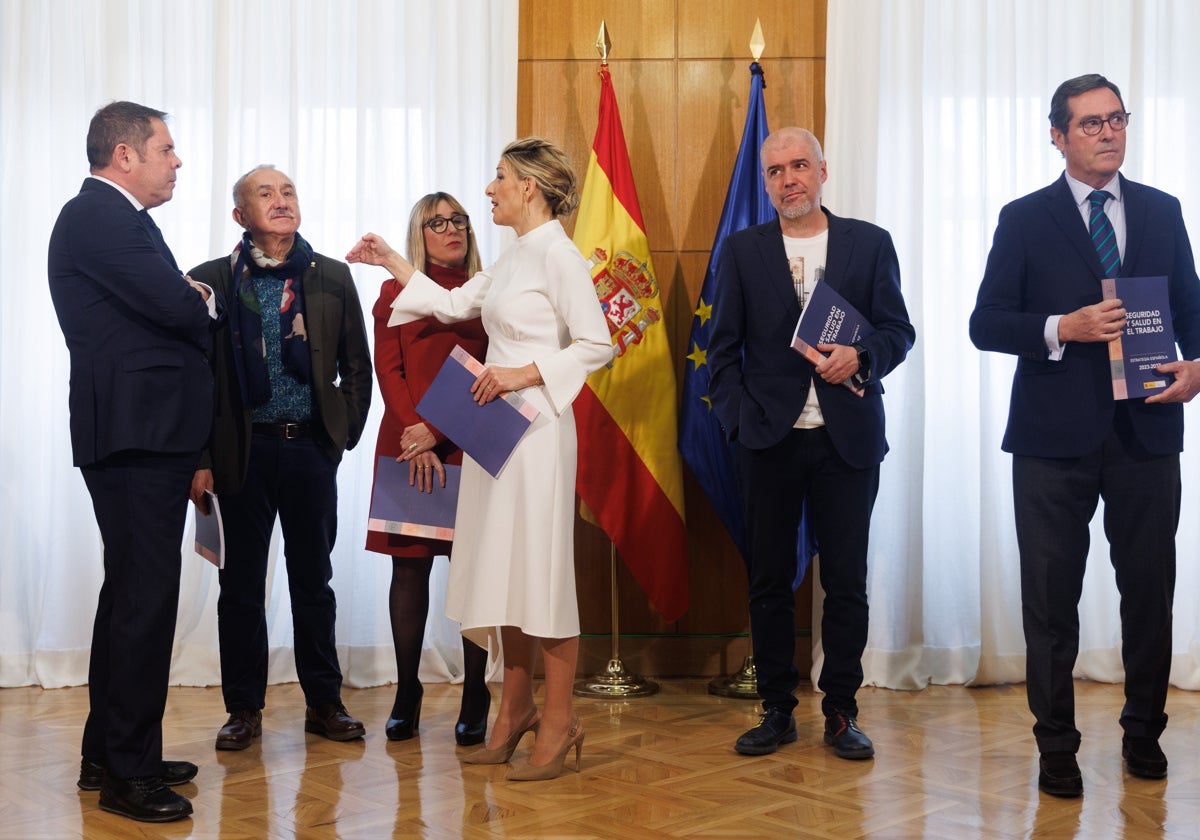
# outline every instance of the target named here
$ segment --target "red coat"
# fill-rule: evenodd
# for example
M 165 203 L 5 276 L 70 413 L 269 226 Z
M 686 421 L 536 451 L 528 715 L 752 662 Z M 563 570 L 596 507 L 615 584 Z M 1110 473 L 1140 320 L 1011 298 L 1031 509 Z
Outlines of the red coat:
M 393 327 L 388 326 L 392 304 L 402 288 L 394 278 L 382 283 L 379 297 L 373 308 L 375 344 L 374 361 L 377 379 L 383 397 L 384 413 L 378 435 L 375 458 L 385 455 L 395 457 L 401 454 L 400 438 L 405 428 L 423 421 L 415 408 L 455 345 L 460 345 L 476 359 L 482 360 L 486 354 L 487 340 L 480 318 L 446 325 L 431 317 Z M 451 542 L 368 531 L 366 545 L 367 550 L 403 557 L 423 558 L 450 554 Z M 451 269 L 429 264 L 424 272 L 444 288 L 456 288 L 467 281 L 465 269 Z M 434 450 L 444 463 L 461 464 L 463 453 L 438 430 L 427 423 L 438 442 Z

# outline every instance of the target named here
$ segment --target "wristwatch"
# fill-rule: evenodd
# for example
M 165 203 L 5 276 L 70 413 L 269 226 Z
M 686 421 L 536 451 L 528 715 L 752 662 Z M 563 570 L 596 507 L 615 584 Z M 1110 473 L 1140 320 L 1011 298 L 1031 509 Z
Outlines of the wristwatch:
M 859 385 L 863 385 L 871 379 L 871 369 L 870 356 L 868 350 L 861 344 L 857 342 L 851 345 L 856 352 L 859 366 L 858 370 L 853 377 Z

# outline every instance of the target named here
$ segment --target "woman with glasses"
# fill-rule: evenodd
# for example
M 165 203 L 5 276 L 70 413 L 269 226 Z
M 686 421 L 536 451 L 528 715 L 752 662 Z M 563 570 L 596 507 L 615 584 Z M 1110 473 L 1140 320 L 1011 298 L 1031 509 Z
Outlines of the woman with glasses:
M 415 408 L 453 348 L 459 344 L 475 358 L 483 358 L 488 340 L 478 317 L 446 325 L 431 317 L 389 327 L 392 305 L 403 285 L 395 279 L 385 280 L 373 309 L 375 329 L 375 367 L 386 410 L 377 436 L 376 459 L 384 455 L 408 462 L 412 481 L 425 492 L 439 492 L 444 486 L 444 464 L 462 464 L 462 451 L 419 416 Z M 418 674 L 429 603 L 429 579 L 435 555 L 451 555 L 451 542 L 369 531 L 366 549 L 393 556 L 393 570 L 388 598 L 398 677 L 395 701 L 385 729 L 388 740 L 410 740 L 418 730 L 423 690 Z M 481 266 L 474 234 L 462 205 L 450 194 L 439 192 L 423 196 L 410 211 L 407 245 L 409 257 L 431 280 L 446 290 L 461 287 Z M 491 698 L 484 678 L 488 652 L 463 636 L 463 696 L 454 734 L 458 744 L 468 746 L 483 742 Z
M 366 234 L 347 256 L 348 261 L 385 266 L 405 289 L 393 303 L 392 323 L 405 323 L 432 313 L 447 321 L 481 316 L 489 338 L 485 369 L 470 387 L 476 402 L 484 404 L 507 392 L 517 392 L 540 412 L 495 479 L 469 457 L 463 460 L 454 551 L 447 593 L 447 615 L 461 622 L 464 634 L 481 643 L 499 628 L 504 658 L 504 681 L 500 705 L 487 746 L 463 757 L 465 764 L 508 763 L 525 732 L 537 731 L 529 758 L 508 768 L 508 780 L 552 779 L 563 771 L 569 750 L 575 749 L 577 771 L 584 732 L 573 712 L 572 693 L 579 648 L 579 623 L 574 574 L 573 539 L 576 462 L 576 431 L 571 406 L 589 374 L 613 359 L 613 348 L 587 264 L 558 221 L 578 206 L 577 180 L 568 158 L 557 146 L 535 137 L 509 143 L 485 192 L 491 198 L 493 223 L 512 227 L 519 239 L 491 266 L 458 289 L 447 291 L 416 270 L 376 234 Z M 539 648 L 545 663 L 544 704 L 540 717 L 532 695 L 532 675 Z

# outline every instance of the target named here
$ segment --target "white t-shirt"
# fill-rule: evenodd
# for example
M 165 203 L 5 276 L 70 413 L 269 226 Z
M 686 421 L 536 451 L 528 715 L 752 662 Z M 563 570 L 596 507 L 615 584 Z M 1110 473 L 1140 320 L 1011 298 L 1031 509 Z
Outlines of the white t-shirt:
M 824 277 L 827 253 L 828 233 L 827 229 L 815 236 L 806 238 L 782 236 L 798 299 L 802 312 L 807 305 L 816 282 Z M 817 396 L 817 389 L 810 384 L 807 399 L 801 413 L 794 424 L 795 428 L 808 429 L 822 427 L 824 423 Z

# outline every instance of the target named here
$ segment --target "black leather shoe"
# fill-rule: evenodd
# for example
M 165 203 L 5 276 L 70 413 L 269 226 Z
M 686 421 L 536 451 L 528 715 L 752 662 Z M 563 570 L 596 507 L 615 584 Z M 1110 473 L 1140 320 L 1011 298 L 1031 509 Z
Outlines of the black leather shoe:
M 470 746 L 483 743 L 485 739 L 490 705 L 490 695 L 485 686 L 484 690 L 482 714 L 475 720 L 464 720 L 463 710 L 460 710 L 460 715 L 455 727 L 455 741 L 460 746 Z M 464 689 L 464 706 L 466 699 L 466 694 Z
M 137 778 L 120 780 L 107 777 L 100 788 L 99 809 L 144 822 L 170 822 L 190 816 L 193 810 L 191 802 L 186 798 L 168 789 L 158 777 Z
M 164 784 L 172 786 L 183 784 L 190 781 L 197 775 L 198 768 L 194 763 L 179 761 L 162 761 L 161 766 L 161 779 Z M 88 791 L 101 790 L 105 768 L 103 764 L 83 758 L 81 762 L 80 776 L 77 785 L 80 789 Z
M 1044 792 L 1050 795 L 1063 798 L 1074 798 L 1082 795 L 1083 791 L 1082 779 L 1075 754 L 1068 751 L 1053 751 L 1041 753 L 1038 786 Z
M 1122 755 L 1128 772 L 1139 777 L 1153 779 L 1161 779 L 1167 776 L 1167 760 L 1158 743 L 1157 738 L 1131 736 L 1125 735 L 1122 741 Z
M 874 756 L 873 744 L 858 726 L 855 716 L 841 712 L 835 712 L 826 717 L 824 736 L 825 743 L 833 746 L 835 754 L 841 758 L 853 760 L 867 759 Z
M 243 750 L 251 746 L 254 738 L 262 735 L 262 715 L 261 710 L 237 710 L 232 712 L 227 721 L 218 732 L 215 743 L 215 748 L 219 750 Z
M 761 716 L 759 724 L 742 734 L 735 743 L 735 751 L 744 755 L 766 755 L 774 752 L 779 745 L 795 742 L 798 738 L 794 719 L 790 713 L 777 708 L 767 708 Z
M 423 686 L 418 682 L 415 697 L 415 704 L 407 710 L 400 710 L 399 716 L 389 717 L 385 727 L 385 733 L 388 740 L 395 741 L 410 740 L 419 730 L 419 724 L 423 694 Z M 397 708 L 393 707 L 393 715 L 397 713 Z
M 362 738 L 365 734 L 365 728 L 361 722 L 349 716 L 344 704 L 337 702 L 306 708 L 305 731 L 336 741 L 348 741 Z

